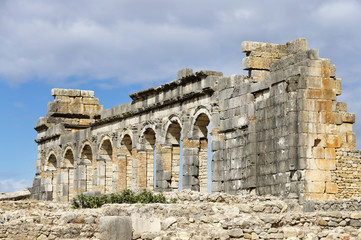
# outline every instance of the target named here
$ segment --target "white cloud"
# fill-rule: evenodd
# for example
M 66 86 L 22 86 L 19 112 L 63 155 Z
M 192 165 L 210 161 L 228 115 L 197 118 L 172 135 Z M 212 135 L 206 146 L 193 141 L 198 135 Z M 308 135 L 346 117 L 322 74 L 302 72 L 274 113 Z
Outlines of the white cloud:
M 25 105 L 23 103 L 19 102 L 14 102 L 13 104 L 16 108 L 23 109 L 25 108 Z
M 24 189 L 32 186 L 32 181 L 24 179 L 17 180 L 11 179 L 3 179 L 5 180 L 0 180 L 0 192 L 6 192 L 4 193 L 11 192 L 12 192 Z

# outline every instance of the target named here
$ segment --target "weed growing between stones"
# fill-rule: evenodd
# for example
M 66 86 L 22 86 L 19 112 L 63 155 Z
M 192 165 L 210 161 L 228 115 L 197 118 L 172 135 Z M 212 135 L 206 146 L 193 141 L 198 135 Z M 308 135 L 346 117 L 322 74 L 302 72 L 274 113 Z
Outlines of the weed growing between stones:
M 138 203 L 142 203 L 146 204 L 151 203 L 176 203 L 176 199 L 172 199 L 168 202 L 165 197 L 162 193 L 155 194 L 145 189 L 139 194 L 134 193 L 132 190 L 127 189 L 118 194 L 113 193 L 109 195 L 88 196 L 83 194 L 79 195 L 72 200 L 72 206 L 74 209 L 83 208 L 98 208 L 105 204 L 110 204 L 119 203 L 117 204 L 126 203 L 131 204 Z

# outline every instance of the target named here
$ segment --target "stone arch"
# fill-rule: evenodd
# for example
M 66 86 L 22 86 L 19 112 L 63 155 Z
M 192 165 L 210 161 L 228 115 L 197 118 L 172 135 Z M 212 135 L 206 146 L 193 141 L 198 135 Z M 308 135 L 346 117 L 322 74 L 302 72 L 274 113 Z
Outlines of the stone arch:
M 208 184 L 208 168 L 210 168 L 208 160 L 208 147 L 211 139 L 208 136 L 208 127 L 211 121 L 211 116 L 208 109 L 204 106 L 200 106 L 195 109 L 191 122 L 190 131 L 190 139 L 187 139 L 187 142 L 184 147 L 184 154 L 183 179 L 183 187 L 197 191 L 207 192 Z
M 93 162 L 93 150 L 92 145 L 89 140 L 85 141 L 84 141 L 80 148 L 79 155 L 80 160 L 81 158 L 82 164 L 89 165 Z
M 194 113 L 193 116 L 191 125 L 191 129 L 192 137 L 196 137 L 194 132 L 195 130 L 196 122 L 199 116 L 203 114 L 207 116 L 210 123 L 211 117 L 211 115 L 209 110 L 204 106 L 200 106 L 196 108 Z
M 112 191 L 113 181 L 112 177 L 113 171 L 113 146 L 111 138 L 108 136 L 104 136 L 100 142 L 99 149 L 98 147 L 97 162 L 98 184 L 98 190 L 102 193 L 111 193 Z
M 122 147 L 121 145 L 123 140 L 125 136 L 129 136 L 132 141 L 133 144 L 134 135 L 133 137 L 133 131 L 132 133 L 131 129 L 124 128 L 120 134 L 119 133 L 119 137 L 118 146 L 116 147 L 120 148 Z
M 100 143 L 98 149 L 100 149 L 102 145 L 103 145 L 105 141 L 109 141 L 112 147 L 113 143 L 112 145 L 112 140 L 111 136 L 107 135 L 103 135 L 105 136 L 102 136 L 99 142 Z
M 46 170 L 51 171 L 56 171 L 57 167 L 57 161 L 56 154 L 53 150 L 49 152 L 46 163 Z
M 199 187 L 201 192 L 207 192 L 208 178 L 208 145 L 211 139 L 208 139 L 208 127 L 210 123 L 210 118 L 208 117 L 210 116 L 205 113 L 199 113 L 195 119 L 195 121 L 193 127 L 193 137 L 197 139 L 198 139 L 199 143 L 198 152 L 198 164 L 199 174 L 198 172 Z
M 144 137 L 145 131 L 148 131 L 148 129 L 152 129 L 154 132 L 155 133 L 156 133 L 156 129 L 155 124 L 153 121 L 149 121 L 145 123 L 142 128 L 139 135 L 140 139 L 140 142 L 142 142 L 142 138 Z
M 133 144 L 132 137 L 127 133 L 123 134 L 120 140 L 120 145 L 118 157 L 118 178 L 117 191 L 121 191 L 127 188 L 132 188 L 132 184 L 133 174 L 132 170 L 133 162 Z
M 45 179 L 46 185 L 46 199 L 48 200 L 52 200 L 56 199 L 56 185 L 57 165 L 57 161 L 56 154 L 52 151 L 51 151 L 46 159 Z
M 169 116 L 165 124 L 163 130 L 164 128 L 164 132 L 167 133 L 169 128 L 171 124 L 176 123 L 178 123 L 181 128 L 183 129 L 183 126 L 182 121 L 181 121 L 179 116 L 175 114 L 173 114 Z
M 157 145 L 156 147 L 157 139 L 156 130 L 155 126 L 152 122 L 148 122 L 141 131 L 140 136 L 140 142 L 142 146 L 142 150 L 139 151 L 137 155 L 138 157 L 136 162 L 133 162 L 133 173 L 137 173 L 137 188 L 147 188 L 151 190 L 154 188 L 154 167 Z
M 165 131 L 165 143 L 161 146 L 163 169 L 163 177 L 164 185 L 166 185 L 166 190 L 178 190 L 179 186 L 180 163 L 181 159 L 181 145 L 182 125 L 179 117 L 175 115 L 171 115 L 168 119 L 169 119 L 166 124 Z
M 74 151 L 73 147 L 69 146 L 68 146 L 64 149 L 63 153 L 61 165 L 62 168 L 74 168 L 75 161 L 74 158 Z
M 74 156 L 74 150 L 72 146 L 69 145 L 64 149 L 61 162 L 61 195 L 62 201 L 68 201 L 72 199 L 75 195 L 74 182 L 74 165 L 75 161 Z
M 79 183 L 78 190 L 80 192 L 88 192 L 93 190 L 94 169 L 96 169 L 96 162 L 94 161 L 92 143 L 91 145 L 90 141 L 86 140 L 87 141 L 84 141 L 80 148 L 79 155 L 78 176 L 78 185 Z

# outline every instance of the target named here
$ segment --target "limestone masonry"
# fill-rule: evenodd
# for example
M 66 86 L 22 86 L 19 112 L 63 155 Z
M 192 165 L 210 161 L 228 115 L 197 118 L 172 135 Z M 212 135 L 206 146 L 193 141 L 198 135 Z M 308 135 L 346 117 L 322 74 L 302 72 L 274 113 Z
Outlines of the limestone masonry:
M 314 199 L 334 199 L 359 197 L 361 190 L 360 151 L 355 150 L 355 135 L 352 130 L 356 115 L 347 112 L 347 104 L 336 100 L 336 96 L 341 94 L 341 79 L 335 77 L 335 66 L 327 59 L 320 58 L 317 50 L 307 48 L 307 41 L 302 38 L 284 44 L 274 44 L 254 42 L 242 42 L 242 51 L 247 54 L 243 61 L 243 69 L 250 71 L 248 76 L 234 75 L 226 77 L 220 72 L 204 70 L 196 72 L 189 68 L 178 70 L 177 80 L 130 95 L 130 102 L 104 111 L 93 91 L 53 89 L 54 102 L 49 102 L 47 116 L 39 119 L 36 125 L 38 150 L 37 169 L 32 190 L 33 199 L 67 201 L 83 192 L 113 193 L 126 189 L 142 189 L 165 191 L 178 191 L 179 187 L 207 193 L 207 185 L 211 186 L 211 191 L 235 194 L 242 191 L 264 195 L 269 194 L 290 199 L 297 199 L 301 202 Z

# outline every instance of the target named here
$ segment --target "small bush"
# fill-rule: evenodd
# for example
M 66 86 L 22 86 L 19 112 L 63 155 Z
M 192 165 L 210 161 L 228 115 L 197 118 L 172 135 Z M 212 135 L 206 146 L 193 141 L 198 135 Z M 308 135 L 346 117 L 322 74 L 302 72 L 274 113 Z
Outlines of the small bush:
M 98 208 L 105 204 L 112 203 L 119 203 L 117 204 L 126 203 L 130 204 L 139 203 L 145 203 L 143 204 L 152 203 L 168 203 L 165 197 L 162 193 L 155 194 L 145 189 L 139 194 L 135 194 L 132 190 L 127 189 L 118 194 L 113 193 L 109 195 L 87 196 L 83 194 L 78 195 L 77 197 L 73 198 L 72 203 L 73 208 L 77 209 L 78 208 Z M 169 203 L 176 203 L 176 199 L 172 199 Z

